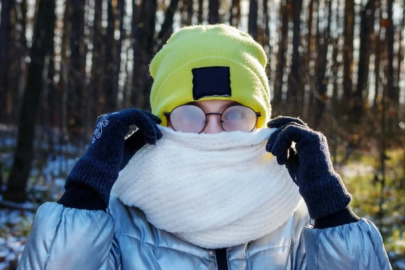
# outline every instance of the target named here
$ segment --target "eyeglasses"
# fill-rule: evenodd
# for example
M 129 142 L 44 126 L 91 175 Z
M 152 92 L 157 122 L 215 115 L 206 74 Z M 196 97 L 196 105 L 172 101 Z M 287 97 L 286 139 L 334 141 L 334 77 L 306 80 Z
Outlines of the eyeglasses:
M 239 104 L 234 104 L 224 109 L 222 113 L 207 113 L 197 105 L 187 104 L 175 108 L 169 113 L 164 113 L 171 126 L 175 131 L 179 131 L 187 133 L 201 133 L 204 129 L 206 127 L 208 115 L 220 115 L 220 123 L 223 130 L 228 132 L 235 131 L 251 132 L 256 126 L 258 118 L 262 115 L 256 112 L 250 108 Z

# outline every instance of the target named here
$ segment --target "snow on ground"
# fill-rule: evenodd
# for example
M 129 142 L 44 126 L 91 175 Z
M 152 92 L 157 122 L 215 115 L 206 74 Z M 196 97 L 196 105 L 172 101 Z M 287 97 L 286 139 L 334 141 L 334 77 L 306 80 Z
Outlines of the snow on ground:
M 32 211 L 22 210 L 0 209 L 0 270 L 7 270 L 16 269 L 19 260 L 24 248 L 26 241 L 29 229 L 32 223 L 34 218 L 34 214 Z
M 51 148 L 49 143 L 41 143 L 35 142 L 36 151 L 33 166 L 27 186 L 28 198 L 31 203 L 17 204 L 4 201 L 0 195 L 0 270 L 13 270 L 17 268 L 19 260 L 25 245 L 30 228 L 34 218 L 37 207 L 45 201 L 55 201 L 62 195 L 64 188 L 65 178 L 73 167 L 77 157 L 84 153 L 84 148 L 68 144 L 64 145 L 60 144 L 55 140 Z M 9 171 L 12 165 L 15 140 L 12 130 L 0 125 L 0 161 L 3 165 L 3 172 Z M 5 183 L 0 183 L 0 190 L 5 190 Z M 39 160 L 45 156 L 44 160 Z
M 339 174 L 346 179 L 357 177 L 362 177 L 370 175 L 372 175 L 375 170 L 374 166 L 367 165 L 357 162 L 353 162 L 351 163 L 346 165 L 335 169 L 339 170 Z

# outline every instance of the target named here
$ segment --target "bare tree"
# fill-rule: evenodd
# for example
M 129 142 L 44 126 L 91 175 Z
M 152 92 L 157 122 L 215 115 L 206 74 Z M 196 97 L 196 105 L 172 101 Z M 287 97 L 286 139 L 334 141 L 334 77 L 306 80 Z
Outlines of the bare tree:
M 286 59 L 286 50 L 288 34 L 288 17 L 287 0 L 283 0 L 281 3 L 280 10 L 281 23 L 280 30 L 280 35 L 278 45 L 277 61 L 276 68 L 276 73 L 274 85 L 274 103 L 278 104 L 282 101 L 282 97 L 283 77 Z
M 67 84 L 68 96 L 67 112 L 68 116 L 68 128 L 69 134 L 72 140 L 79 140 L 83 134 L 84 121 L 86 100 L 85 95 L 85 72 L 86 50 L 84 42 L 84 27 L 85 5 L 85 1 L 81 0 L 67 0 L 66 5 L 71 5 L 71 11 L 70 16 L 68 19 L 71 25 L 70 46 L 70 54 L 68 70 L 68 80 Z
M 149 107 L 149 101 L 148 97 L 152 81 L 149 75 L 148 69 L 148 65 L 155 51 L 155 27 L 157 4 L 157 0 L 143 0 L 142 2 L 141 9 L 135 32 L 134 31 L 135 39 L 134 53 L 133 84 L 133 90 L 131 100 L 133 105 L 136 107 L 145 109 Z
M 208 15 L 208 23 L 212 24 L 219 23 L 219 0 L 209 0 Z
M 375 48 L 374 53 L 375 57 L 374 68 L 374 75 L 375 79 L 374 88 L 374 92 L 373 105 L 374 109 L 377 109 L 379 102 L 378 100 L 379 96 L 381 80 L 380 81 L 381 75 L 380 77 L 381 67 L 381 63 L 382 43 L 381 39 L 382 33 L 382 24 L 381 26 L 382 13 L 381 2 L 378 0 L 376 2 L 376 9 L 379 11 L 375 14 L 378 14 L 378 20 L 379 22 L 378 27 L 379 27 L 376 35 L 375 42 Z
M 58 121 L 61 121 L 58 118 L 58 109 L 61 103 L 61 97 L 60 93 L 55 86 L 54 78 L 56 73 L 55 68 L 55 52 L 54 39 L 51 39 L 47 47 L 45 62 L 46 67 L 46 80 L 44 90 L 44 97 L 42 100 L 42 112 L 44 121 L 42 125 L 49 146 L 47 150 L 46 155 L 48 155 L 53 148 L 54 144 L 54 135 L 53 131 L 52 126 L 56 126 Z
M 344 35 L 344 48 L 343 52 L 344 70 L 343 93 L 344 96 L 342 100 L 342 106 L 346 107 L 349 100 L 351 100 L 353 83 L 352 79 L 353 71 L 353 49 L 354 27 L 354 19 L 355 15 L 354 4 L 354 0 L 345 0 L 345 12 Z M 343 111 L 347 112 L 348 107 Z
M 268 6 L 268 1 L 263 1 L 262 3 L 262 7 L 263 16 L 262 21 L 263 27 L 262 25 L 263 31 L 261 40 L 263 41 L 261 43 L 265 50 L 268 49 L 269 54 L 271 54 L 271 47 L 269 43 L 270 37 L 270 26 L 269 28 L 270 18 Z
M 14 123 L 18 118 L 21 101 L 22 91 L 25 86 L 27 65 L 26 60 L 29 55 L 27 39 L 26 37 L 28 21 L 27 20 L 27 0 L 16 1 L 14 9 L 14 16 L 13 39 L 13 45 L 11 48 L 9 57 L 11 58 L 9 69 L 9 90 L 7 112 Z
M 194 11 L 194 1 L 192 0 L 187 0 L 187 18 L 185 22 L 186 25 L 191 25 L 192 23 L 192 19 Z
M 258 40 L 258 22 L 257 24 L 258 18 L 258 1 L 256 0 L 250 0 L 249 8 L 248 25 L 248 31 L 251 36 L 256 40 Z
M 165 18 L 161 28 L 161 30 L 158 35 L 158 39 L 159 39 L 161 45 L 163 45 L 173 32 L 173 26 L 172 28 L 173 23 L 174 15 L 177 9 L 178 4 L 179 0 L 171 0 L 169 6 L 166 10 L 165 14 Z
M 0 74 L 0 100 L 6 101 L 8 97 L 9 91 L 9 72 L 10 58 L 9 56 L 10 44 L 12 40 L 12 29 L 11 18 L 10 14 L 15 5 L 15 0 L 11 0 L 9 1 L 2 1 L 1 17 L 0 28 Z M 5 123 L 6 117 L 6 106 L 2 105 L 4 106 L 0 106 L 0 122 L 4 121 Z
M 27 48 L 27 42 L 25 32 L 26 34 L 27 20 L 27 0 L 22 0 L 20 4 L 21 6 L 21 28 L 22 26 L 21 33 L 22 33 L 21 38 L 21 45 L 25 48 Z
M 368 0 L 366 4 L 363 8 L 361 14 L 360 37 L 360 53 L 358 65 L 358 77 L 356 91 L 352 94 L 354 94 L 354 102 L 352 110 L 353 121 L 354 120 L 358 123 L 361 119 L 363 114 L 364 108 L 364 99 L 367 89 L 368 84 L 369 62 L 371 51 L 372 39 L 372 35 L 374 32 L 375 8 L 375 0 Z
M 403 8 L 402 11 L 402 19 L 398 32 L 398 37 L 399 47 L 397 55 L 397 63 L 396 78 L 395 76 L 397 90 L 395 91 L 399 92 L 400 90 L 400 80 L 402 76 L 402 67 L 404 52 L 404 45 L 402 41 L 404 40 L 403 33 L 405 29 L 405 8 Z M 405 0 L 402 2 L 402 6 L 405 7 Z
M 117 95 L 118 95 L 120 84 L 120 79 L 121 69 L 123 58 L 122 60 L 123 43 L 126 38 L 126 33 L 124 25 L 125 16 L 126 12 L 125 11 L 127 7 L 127 1 L 125 0 L 118 0 L 117 3 L 117 15 L 118 25 L 117 29 L 119 33 L 119 37 L 116 42 L 116 50 L 115 63 L 114 84 L 117 89 L 116 91 Z M 119 108 L 118 104 L 115 105 Z M 118 96 L 117 99 L 118 101 Z
M 95 1 L 94 11 L 93 30 L 92 28 L 93 38 L 92 60 L 91 81 L 91 87 L 92 99 L 89 100 L 90 104 L 91 113 L 91 117 L 93 120 L 97 116 L 102 114 L 103 112 L 101 105 L 104 101 L 103 85 L 104 71 L 105 66 L 104 63 L 104 55 L 106 51 L 105 46 L 103 29 L 102 24 L 102 6 L 103 0 L 98 0 L 100 1 Z
M 53 50 L 52 46 L 52 42 L 54 35 L 55 13 L 55 1 L 51 0 L 40 0 L 37 12 L 35 29 L 34 33 L 33 42 L 30 53 L 31 61 L 29 65 L 27 85 L 26 86 L 20 113 L 19 130 L 13 166 L 7 184 L 7 188 L 3 197 L 7 200 L 18 202 L 22 202 L 26 200 L 26 186 L 31 168 L 31 164 L 33 156 L 33 144 L 35 136 L 35 130 L 37 119 L 38 111 L 40 107 L 41 94 L 44 86 L 43 77 L 43 73 L 45 65 L 45 59 L 47 52 Z
M 398 89 L 395 85 L 394 76 L 395 76 L 394 67 L 394 37 L 395 31 L 394 33 L 393 14 L 393 0 L 386 0 L 387 5 L 386 34 L 387 58 L 387 68 L 386 73 L 387 83 L 386 88 L 387 86 L 387 96 L 392 106 L 393 112 L 397 111 L 399 100 L 399 94 Z
M 301 79 L 300 72 L 301 57 L 299 52 L 301 40 L 301 18 L 302 0 L 296 0 L 292 2 L 293 24 L 293 44 L 291 65 L 290 72 L 288 79 L 287 100 L 292 104 L 293 114 L 296 115 L 299 110 L 299 106 L 302 105 L 302 101 L 298 100 L 299 92 L 302 88 L 300 88 Z
M 118 15 L 118 6 L 113 6 L 113 2 L 111 1 L 107 1 L 107 29 L 105 39 L 105 51 L 104 55 L 105 59 L 104 76 L 103 90 L 105 99 L 104 108 L 103 112 L 112 112 L 117 110 L 118 86 L 118 80 L 119 68 L 116 64 L 120 55 L 118 55 L 119 45 L 116 39 L 115 40 L 116 22 L 119 20 Z M 117 5 L 119 2 L 114 2 Z
M 327 24 L 325 28 L 319 30 L 319 22 L 317 23 L 318 27 L 317 34 L 317 42 L 318 60 L 316 64 L 316 75 L 317 73 L 316 85 L 317 91 L 315 101 L 315 111 L 313 115 L 314 119 L 313 123 L 316 128 L 319 125 L 326 106 L 326 102 L 328 101 L 327 90 L 328 81 L 326 76 L 328 61 L 327 57 L 329 44 L 330 33 L 332 5 L 332 0 L 327 0 L 327 12 L 325 16 L 327 19 Z M 318 15 L 318 21 L 320 18 Z
M 331 69 L 332 67 L 333 85 L 333 89 L 331 101 L 332 109 L 332 113 L 337 120 L 340 114 L 339 103 L 339 94 L 340 84 L 338 83 L 341 77 L 339 74 L 339 70 L 341 69 L 341 65 L 338 57 L 341 51 L 339 44 L 341 37 L 340 33 L 335 32 L 332 43 L 333 47 L 332 58 L 332 64 Z M 334 22 L 337 29 L 340 27 L 341 21 L 341 17 L 339 11 L 335 10 Z M 337 147 L 337 144 L 333 146 Z M 337 1 L 339 4 L 339 0 Z M 337 154 L 335 151 L 335 155 Z
M 305 85 L 309 85 L 310 91 L 310 100 L 313 101 L 313 89 L 315 88 L 314 83 L 315 79 L 311 71 L 312 70 L 311 66 L 314 61 L 316 53 L 316 39 L 313 33 L 314 28 L 314 15 L 316 15 L 315 6 L 316 8 L 318 0 L 310 0 L 308 5 L 306 25 L 307 29 L 307 34 L 303 40 L 305 40 L 305 44 L 303 47 L 304 51 L 302 61 L 302 65 L 301 74 L 302 82 L 300 86 L 301 89 L 300 94 L 302 95 L 301 114 L 302 112 L 305 118 L 311 118 L 306 115 L 310 114 L 309 110 L 305 108 L 310 106 L 305 106 L 306 101 L 305 96 L 306 88 L 305 90 Z M 307 103 L 312 104 L 312 101 Z
M 240 0 L 232 0 L 230 10 L 230 14 L 229 21 L 230 25 L 237 27 L 239 26 L 241 15 L 241 11 Z M 263 1 L 266 2 L 268 1 Z
M 204 4 L 204 0 L 198 0 L 198 23 L 201 24 L 203 23 L 203 16 Z
M 68 131 L 68 90 L 70 62 L 70 43 L 72 28 L 70 21 L 71 16 L 72 12 L 72 5 L 71 1 L 65 1 L 65 9 L 63 19 L 62 37 L 61 52 L 61 63 L 60 78 L 57 87 L 61 94 L 62 99 L 62 103 L 60 105 L 60 128 L 63 132 L 63 136 L 61 137 L 63 143 L 66 137 L 67 139 L 69 134 Z

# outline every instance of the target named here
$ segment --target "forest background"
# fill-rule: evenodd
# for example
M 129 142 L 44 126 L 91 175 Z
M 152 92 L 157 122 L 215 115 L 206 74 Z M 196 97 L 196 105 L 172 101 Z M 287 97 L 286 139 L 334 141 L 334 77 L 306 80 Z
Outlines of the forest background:
M 85 150 L 98 115 L 128 107 L 149 108 L 149 93 L 152 81 L 148 71 L 148 64 L 155 53 L 163 46 L 170 35 L 180 27 L 193 24 L 226 23 L 246 31 L 265 48 L 269 61 L 267 69 L 272 92 L 273 116 L 282 115 L 298 116 L 328 137 L 333 163 L 355 198 L 352 205 L 356 213 L 373 221 L 380 229 L 391 261 L 396 269 L 405 269 L 405 80 L 404 76 L 405 26 L 405 0 L 184 0 L 1 0 L 0 13 L 0 241 L 0 269 L 15 269 L 36 209 L 43 202 L 57 200 L 63 192 L 64 180 L 75 161 Z

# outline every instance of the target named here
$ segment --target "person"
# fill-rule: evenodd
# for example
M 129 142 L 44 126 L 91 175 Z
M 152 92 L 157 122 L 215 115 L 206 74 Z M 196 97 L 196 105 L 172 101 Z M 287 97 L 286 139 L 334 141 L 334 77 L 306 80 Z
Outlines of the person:
M 270 92 L 265 69 L 267 61 L 263 48 L 245 33 L 227 25 L 197 25 L 183 28 L 174 34 L 152 60 L 149 71 L 154 79 L 150 97 L 152 112 L 131 108 L 99 117 L 89 146 L 85 153 L 76 163 L 66 181 L 65 192 L 59 201 L 45 203 L 38 210 L 18 269 L 88 269 L 294 269 L 391 269 L 380 233 L 371 221 L 356 216 L 349 207 L 351 196 L 333 168 L 326 139 L 322 134 L 311 129 L 298 118 L 282 116 L 271 119 Z M 136 129 L 128 134 L 131 126 Z

